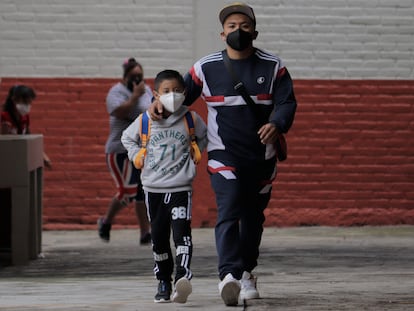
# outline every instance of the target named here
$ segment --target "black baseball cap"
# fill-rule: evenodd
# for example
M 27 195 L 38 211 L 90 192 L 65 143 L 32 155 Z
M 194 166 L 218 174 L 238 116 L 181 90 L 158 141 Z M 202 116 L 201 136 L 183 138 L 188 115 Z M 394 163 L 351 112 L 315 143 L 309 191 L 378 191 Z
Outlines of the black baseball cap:
M 220 11 L 219 15 L 219 19 L 222 25 L 223 25 L 228 16 L 232 14 L 238 13 L 243 14 L 247 16 L 253 21 L 254 25 L 256 24 L 256 20 L 254 12 L 252 8 L 246 4 L 242 2 L 235 2 L 226 6 Z

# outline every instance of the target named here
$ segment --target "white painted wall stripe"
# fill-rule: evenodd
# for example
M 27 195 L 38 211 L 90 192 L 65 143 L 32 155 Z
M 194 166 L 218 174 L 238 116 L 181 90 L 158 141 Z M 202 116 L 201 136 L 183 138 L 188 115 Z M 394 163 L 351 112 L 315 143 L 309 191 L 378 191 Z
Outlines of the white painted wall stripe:
M 199 57 L 225 47 L 219 36 L 221 26 L 218 21 L 218 12 L 223 5 L 232 1 L 172 0 L 115 0 L 38 0 L 34 1 L 16 0 L 1 0 L 0 5 L 0 76 L 7 77 L 120 77 L 122 60 L 129 56 L 135 56 L 142 62 L 148 77 L 154 77 L 157 72 L 166 68 L 174 68 L 184 73 Z M 257 16 L 259 36 L 255 45 L 280 55 L 294 78 L 331 79 L 414 79 L 414 0 L 278 0 L 252 0 L 248 3 L 254 8 Z

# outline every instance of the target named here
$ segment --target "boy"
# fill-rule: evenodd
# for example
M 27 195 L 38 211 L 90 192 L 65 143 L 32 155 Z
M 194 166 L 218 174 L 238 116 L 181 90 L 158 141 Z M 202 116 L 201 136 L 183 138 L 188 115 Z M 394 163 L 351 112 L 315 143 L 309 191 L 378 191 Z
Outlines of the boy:
M 154 269 L 155 276 L 159 280 L 158 291 L 155 297 L 154 302 L 170 302 L 172 276 L 174 265 L 170 244 L 170 233 L 172 228 L 174 242 L 176 250 L 176 272 L 174 280 L 175 288 L 172 301 L 184 304 L 192 290 L 190 280 L 192 276 L 190 265 L 192 254 L 191 225 L 192 191 L 192 182 L 196 174 L 195 162 L 199 161 L 200 153 L 206 146 L 207 142 L 206 125 L 199 115 L 182 105 L 185 98 L 185 90 L 183 77 L 175 70 L 165 70 L 157 74 L 154 83 L 153 96 L 162 103 L 164 108 L 163 118 L 157 121 L 151 121 L 147 112 L 140 115 L 123 133 L 121 140 L 128 152 L 128 156 L 137 168 L 142 168 L 141 177 L 152 230 L 153 251 L 155 264 Z

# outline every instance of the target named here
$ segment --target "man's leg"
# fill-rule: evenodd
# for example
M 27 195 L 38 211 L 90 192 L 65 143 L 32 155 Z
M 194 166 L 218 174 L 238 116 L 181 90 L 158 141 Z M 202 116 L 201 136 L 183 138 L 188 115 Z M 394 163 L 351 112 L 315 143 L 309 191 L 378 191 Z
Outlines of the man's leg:
M 241 255 L 243 259 L 243 271 L 251 272 L 257 265 L 257 260 L 259 256 L 259 251 L 263 230 L 263 225 L 265 220 L 264 211 L 268 204 L 270 199 L 272 187 L 272 183 L 276 175 L 276 165 L 274 161 L 270 160 L 262 164 L 256 164 L 254 170 L 250 168 L 244 171 L 242 178 L 243 186 L 243 204 L 240 222 L 240 242 L 243 247 L 241 247 Z
M 240 215 L 240 203 L 238 189 L 239 187 L 237 179 L 227 180 L 220 174 L 213 174 L 211 177 L 211 181 L 216 197 L 217 208 L 218 210 L 215 231 L 216 247 L 218 255 L 218 264 L 219 276 L 221 280 L 230 272 L 235 278 L 240 279 L 242 272 L 242 263 L 240 253 L 239 223 Z
M 221 281 L 218 286 L 221 297 L 226 305 L 231 306 L 237 305 L 240 289 L 240 282 L 238 281 L 241 277 L 242 271 L 242 260 L 240 253 L 239 221 L 240 217 L 240 186 L 239 181 L 231 169 L 226 171 L 222 170 L 211 175 L 211 183 L 216 196 L 216 200 L 218 212 L 215 230 L 216 246 L 218 254 L 219 264 L 219 276 Z
M 268 204 L 271 195 L 272 183 L 276 175 L 276 167 L 274 162 L 270 161 L 260 165 L 255 165 L 255 170 L 247 173 L 244 177 L 243 192 L 245 194 L 243 202 L 244 204 L 240 224 L 241 254 L 243 261 L 243 274 L 241 280 L 241 286 L 240 297 L 242 300 L 259 298 L 260 296 L 256 286 L 257 278 L 251 272 L 257 266 L 257 262 L 259 255 L 259 251 L 263 230 L 263 225 L 265 220 L 264 211 Z

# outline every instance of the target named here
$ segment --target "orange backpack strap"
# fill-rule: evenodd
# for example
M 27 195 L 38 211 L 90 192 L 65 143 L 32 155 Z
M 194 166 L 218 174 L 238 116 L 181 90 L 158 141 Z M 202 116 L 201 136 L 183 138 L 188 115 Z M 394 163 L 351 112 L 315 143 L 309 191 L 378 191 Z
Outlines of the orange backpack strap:
M 137 169 L 141 169 L 144 165 L 144 160 L 147 152 L 146 148 L 150 134 L 150 125 L 151 121 L 148 116 L 146 112 L 145 111 L 142 115 L 141 120 L 141 136 L 140 134 L 141 142 L 141 148 L 136 156 L 135 155 L 134 161 L 134 165 Z
M 194 121 L 192 113 L 189 111 L 185 114 L 185 118 L 187 125 L 188 131 L 190 135 L 191 141 L 191 155 L 193 160 L 195 164 L 199 163 L 201 159 L 201 153 L 199 148 L 197 144 L 197 138 L 196 140 Z

